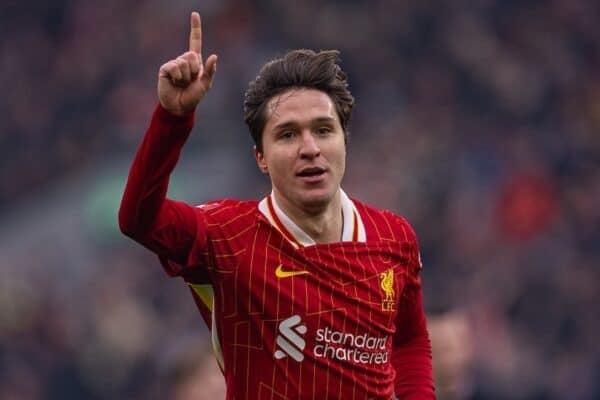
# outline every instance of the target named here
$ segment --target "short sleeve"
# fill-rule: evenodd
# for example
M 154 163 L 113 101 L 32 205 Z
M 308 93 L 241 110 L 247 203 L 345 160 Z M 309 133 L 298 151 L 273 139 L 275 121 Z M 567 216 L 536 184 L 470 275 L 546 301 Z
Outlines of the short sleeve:
M 179 276 L 186 278 L 187 277 L 197 283 L 204 282 L 208 280 L 207 268 L 211 267 L 211 259 L 210 242 L 208 236 L 208 225 L 206 213 L 202 205 L 194 208 L 194 216 L 196 224 L 196 231 L 194 241 L 187 254 L 181 259 L 176 260 L 166 255 L 158 254 L 160 262 L 167 274 L 172 277 Z

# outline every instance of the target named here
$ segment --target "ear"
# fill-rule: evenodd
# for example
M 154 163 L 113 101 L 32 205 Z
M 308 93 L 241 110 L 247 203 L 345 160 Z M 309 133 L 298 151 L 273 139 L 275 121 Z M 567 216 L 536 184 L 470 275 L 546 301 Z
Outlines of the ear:
M 254 146 L 253 151 L 258 167 L 263 173 L 268 173 L 268 169 L 263 153 L 258 150 L 256 146 Z

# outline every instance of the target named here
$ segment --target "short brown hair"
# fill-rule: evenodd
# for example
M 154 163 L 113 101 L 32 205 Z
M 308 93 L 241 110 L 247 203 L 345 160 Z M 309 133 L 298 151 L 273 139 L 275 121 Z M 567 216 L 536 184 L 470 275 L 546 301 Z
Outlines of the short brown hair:
M 319 90 L 327 94 L 334 104 L 345 135 L 347 135 L 347 128 L 354 102 L 354 98 L 348 89 L 346 73 L 340 67 L 339 51 L 333 50 L 315 52 L 311 50 L 301 49 L 288 52 L 282 57 L 266 63 L 261 69 L 257 77 L 251 81 L 245 94 L 244 107 L 244 118 L 258 151 L 262 151 L 262 134 L 267 121 L 266 106 L 271 98 L 293 88 L 307 88 Z

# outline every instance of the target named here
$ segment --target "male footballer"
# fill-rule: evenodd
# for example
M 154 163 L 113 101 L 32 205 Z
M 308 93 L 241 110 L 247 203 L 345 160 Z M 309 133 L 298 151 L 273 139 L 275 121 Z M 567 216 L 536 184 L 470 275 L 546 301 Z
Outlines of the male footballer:
M 422 302 L 419 247 L 414 231 L 402 217 L 369 206 L 348 196 L 340 186 L 345 170 L 347 125 L 354 103 L 336 51 L 295 50 L 265 64 L 247 89 L 244 101 L 244 117 L 255 144 L 254 154 L 259 169 L 270 177 L 272 192 L 260 201 L 216 200 L 196 207 L 166 198 L 169 179 L 194 124 L 194 111 L 212 87 L 218 60 L 214 54 L 203 60 L 201 20 L 198 12 L 191 15 L 190 50 L 161 66 L 158 75 L 158 102 L 148 129 L 132 165 L 119 212 L 120 230 L 157 254 L 168 275 L 183 277 L 211 331 L 213 350 L 226 381 L 228 399 L 434 399 L 430 344 Z

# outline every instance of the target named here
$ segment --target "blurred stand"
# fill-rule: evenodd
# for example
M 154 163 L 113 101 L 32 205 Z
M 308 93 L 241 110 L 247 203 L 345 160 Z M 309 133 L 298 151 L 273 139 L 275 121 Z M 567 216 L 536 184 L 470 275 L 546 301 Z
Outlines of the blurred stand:
M 242 118 L 243 92 L 263 62 L 293 48 L 340 49 L 357 105 L 351 124 L 345 190 L 357 198 L 408 217 L 419 236 L 422 251 L 425 306 L 429 316 L 439 399 L 600 399 L 600 322 L 594 313 L 599 301 L 600 263 L 600 3 L 580 0 L 524 1 L 348 1 L 182 1 L 167 5 L 157 1 L 96 1 L 1 2 L 0 6 L 0 81 L 6 93 L 0 99 L 0 395 L 4 399 L 127 399 L 196 398 L 219 380 L 207 349 L 208 335 L 182 282 L 167 279 L 154 256 L 122 236 L 116 226 L 116 213 L 129 166 L 156 104 L 156 76 L 159 65 L 186 50 L 189 11 L 198 8 L 203 16 L 206 53 L 219 53 L 219 69 L 213 90 L 197 112 L 197 123 L 171 182 L 169 196 L 196 204 L 221 197 L 260 198 L 269 192 L 268 180 L 253 167 L 252 143 Z

